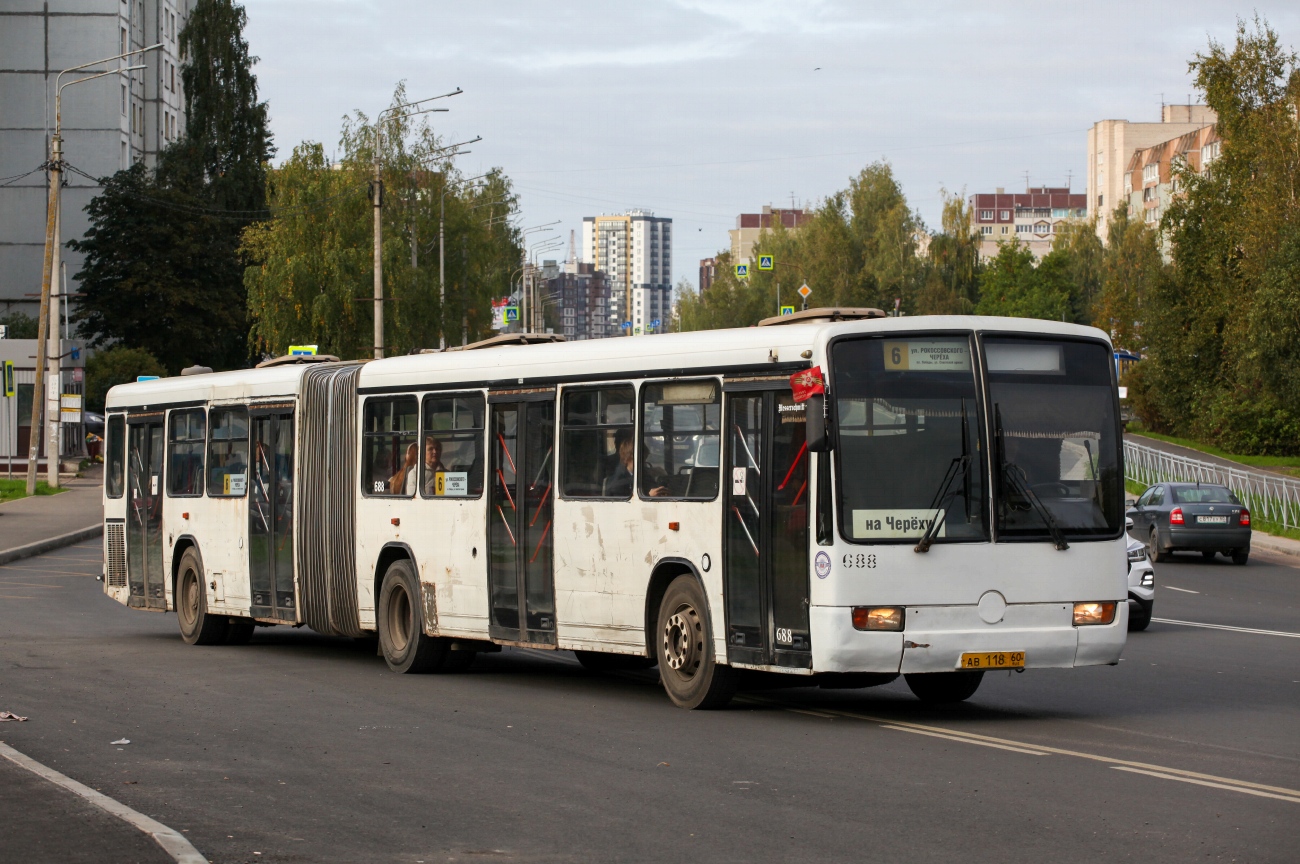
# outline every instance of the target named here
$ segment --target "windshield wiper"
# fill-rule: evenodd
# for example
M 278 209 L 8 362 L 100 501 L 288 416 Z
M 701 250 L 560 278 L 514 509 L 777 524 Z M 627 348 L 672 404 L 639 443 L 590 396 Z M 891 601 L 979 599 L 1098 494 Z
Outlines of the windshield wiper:
M 1026 472 L 1021 467 L 1006 459 L 1003 447 L 1003 430 L 1000 415 L 1000 407 L 995 404 L 995 433 L 997 437 L 999 463 L 1004 484 L 1008 486 L 1022 498 L 1027 501 L 1044 522 L 1057 550 L 1064 551 L 1069 548 L 1052 514 L 1028 485 Z
M 928 551 L 939 529 L 946 520 L 946 509 L 943 505 L 951 495 L 949 491 L 958 476 L 963 476 L 968 472 L 971 458 L 968 454 L 962 454 L 952 460 L 937 491 L 929 509 L 936 512 L 925 533 L 918 543 L 914 548 L 914 552 L 923 553 Z
M 949 496 L 949 490 L 959 473 L 963 478 L 963 496 L 966 519 L 970 520 L 970 484 L 969 469 L 971 458 L 969 451 L 967 418 L 964 397 L 960 403 L 961 425 L 961 455 L 955 458 L 950 465 L 932 502 L 930 510 L 936 510 L 935 517 L 914 549 L 916 553 L 924 553 L 928 551 L 939 529 L 946 520 L 946 509 L 943 505 Z M 942 515 L 937 511 L 942 507 Z

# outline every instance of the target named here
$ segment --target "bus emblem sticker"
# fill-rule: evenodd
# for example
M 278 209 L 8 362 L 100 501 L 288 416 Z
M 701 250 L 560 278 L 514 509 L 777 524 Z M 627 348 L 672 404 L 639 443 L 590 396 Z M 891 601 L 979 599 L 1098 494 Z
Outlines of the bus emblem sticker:
M 823 579 L 827 578 L 831 571 L 832 566 L 830 556 L 824 551 L 819 551 L 815 558 L 815 571 L 818 578 Z

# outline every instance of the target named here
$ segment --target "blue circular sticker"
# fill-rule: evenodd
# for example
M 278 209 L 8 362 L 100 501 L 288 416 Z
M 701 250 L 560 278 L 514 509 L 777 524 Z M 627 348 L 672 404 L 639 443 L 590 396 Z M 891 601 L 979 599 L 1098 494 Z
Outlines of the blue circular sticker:
M 827 578 L 831 571 L 831 560 L 828 554 L 824 551 L 819 551 L 815 557 L 815 571 L 818 578 L 823 579 Z

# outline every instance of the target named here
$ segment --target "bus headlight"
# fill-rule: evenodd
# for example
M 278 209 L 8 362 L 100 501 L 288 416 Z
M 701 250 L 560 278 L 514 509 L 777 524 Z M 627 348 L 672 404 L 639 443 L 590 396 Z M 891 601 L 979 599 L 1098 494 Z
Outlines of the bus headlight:
M 1108 625 L 1114 621 L 1117 603 L 1111 601 L 1103 602 L 1085 602 L 1075 603 L 1073 609 L 1073 622 L 1074 626 L 1093 625 Z
M 903 631 L 905 622 L 905 607 L 889 606 L 891 607 L 853 607 L 852 612 L 852 622 L 855 629 L 866 631 Z

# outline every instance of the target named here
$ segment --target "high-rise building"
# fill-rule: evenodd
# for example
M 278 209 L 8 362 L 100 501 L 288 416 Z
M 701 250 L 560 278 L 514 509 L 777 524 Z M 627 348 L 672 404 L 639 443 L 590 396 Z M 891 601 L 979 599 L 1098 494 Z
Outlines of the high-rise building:
M 22 2 L 3 14 L 0 34 L 0 177 L 27 175 L 0 188 L 0 315 L 13 310 L 35 316 L 39 309 L 48 195 L 47 173 L 39 168 L 48 158 L 55 123 L 55 83 L 61 70 L 157 44 L 163 47 L 125 60 L 93 66 L 63 76 L 62 83 L 107 70 L 142 64 L 147 68 L 65 87 L 62 100 L 63 158 L 80 172 L 67 171 L 63 176 L 61 241 L 70 290 L 74 293 L 82 256 L 66 248 L 67 240 L 83 237 L 89 221 L 84 208 L 102 187 L 85 176 L 101 178 L 141 161 L 152 167 L 159 151 L 185 133 L 185 105 L 181 85 L 178 39 L 194 0 L 63 0 L 57 3 Z
M 999 243 L 1015 238 L 1027 245 L 1036 258 L 1041 259 L 1051 248 L 1059 223 L 1073 219 L 1082 220 L 1086 211 L 1086 196 L 1081 193 L 1072 193 L 1068 187 L 1031 187 L 1024 193 L 1006 193 L 1003 188 L 998 188 L 995 193 L 978 193 L 970 196 L 969 202 L 973 227 L 980 236 L 980 257 L 986 259 L 997 255 Z
M 1099 216 L 1097 230 L 1104 240 L 1106 220 L 1115 207 L 1126 202 L 1124 187 L 1126 172 L 1134 152 L 1178 137 L 1216 123 L 1217 117 L 1214 111 L 1203 105 L 1163 105 L 1160 123 L 1132 123 L 1126 120 L 1103 120 L 1095 123 L 1088 133 L 1087 188 L 1087 214 L 1089 218 Z
M 761 213 L 743 213 L 737 216 L 737 227 L 729 232 L 733 264 L 751 262 L 753 257 L 753 247 L 761 235 L 778 223 L 789 231 L 795 231 L 812 217 L 800 209 L 773 208 L 769 205 L 764 205 Z
M 708 257 L 700 260 L 699 269 L 699 277 L 698 289 L 701 295 L 711 286 L 716 278 L 717 272 L 717 261 L 716 257 Z
M 549 302 L 554 304 L 558 326 L 557 331 L 570 342 L 618 335 L 619 331 L 610 327 L 608 311 L 609 287 L 604 274 L 591 263 L 569 260 L 558 266 L 551 262 L 544 262 L 543 273 L 546 277 L 546 295 Z
M 668 325 L 672 296 L 671 266 L 672 252 L 672 219 L 656 217 L 648 211 L 633 209 L 622 215 L 606 215 L 584 218 L 582 248 L 585 261 L 606 275 L 610 293 L 608 312 L 612 335 L 623 333 L 637 335 L 664 331 Z

